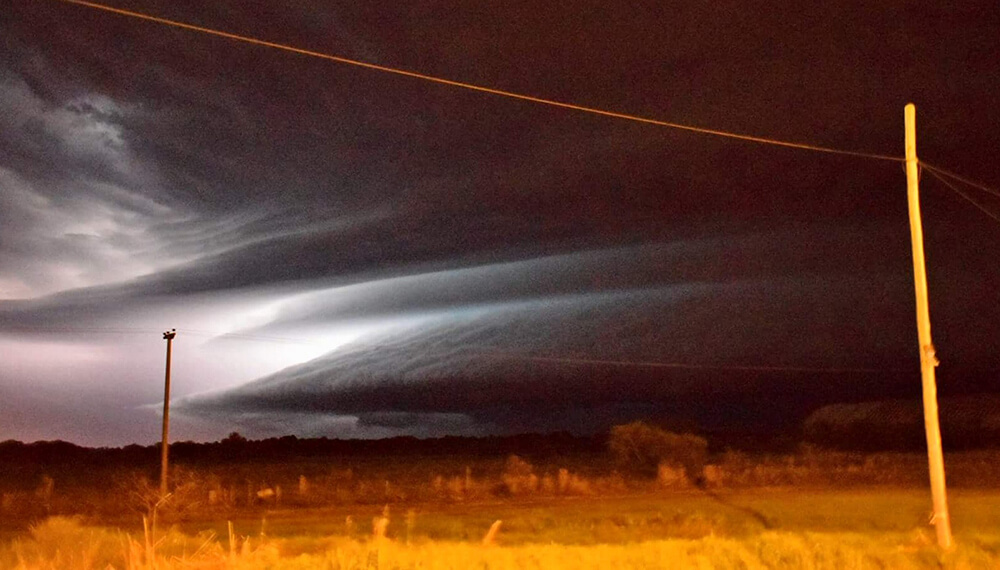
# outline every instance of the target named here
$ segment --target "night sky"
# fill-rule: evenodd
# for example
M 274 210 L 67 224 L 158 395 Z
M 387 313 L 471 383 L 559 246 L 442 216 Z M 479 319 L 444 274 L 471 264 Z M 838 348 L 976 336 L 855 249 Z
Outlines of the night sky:
M 0 0 L 0 439 L 62 439 L 89 445 L 149 444 L 159 437 L 166 329 L 174 328 L 172 438 L 211 441 L 236 430 L 251 438 L 281 435 L 354 437 L 598 430 L 639 417 L 705 432 L 790 430 L 809 412 L 827 403 L 919 397 L 920 385 L 905 178 L 901 162 L 752 143 L 546 106 L 206 35 L 55 0 Z M 674 123 L 880 155 L 903 156 L 903 106 L 917 104 L 918 154 L 923 161 L 992 188 L 1000 188 L 1000 5 L 994 0 L 935 2 L 578 1 L 328 2 L 116 0 L 113 6 L 296 47 L 482 86 Z M 941 396 L 1000 392 L 1000 218 L 1000 197 L 947 178 L 985 213 L 924 170 L 921 180 L 932 320 Z

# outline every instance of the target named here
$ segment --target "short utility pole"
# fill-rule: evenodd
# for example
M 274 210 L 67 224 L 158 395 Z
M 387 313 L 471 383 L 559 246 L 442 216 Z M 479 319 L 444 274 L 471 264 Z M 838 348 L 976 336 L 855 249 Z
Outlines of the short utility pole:
M 163 339 L 167 341 L 164 396 L 163 405 L 161 459 L 160 492 L 160 496 L 161 500 L 167 496 L 168 486 L 168 461 L 169 419 L 170 387 L 171 364 L 172 342 L 176 335 L 176 329 L 172 329 L 163 333 Z
M 905 162 L 907 178 L 909 213 L 916 299 L 918 336 L 920 347 L 924 416 L 933 507 L 932 522 L 935 526 L 939 546 L 945 550 L 953 548 L 953 542 L 947 500 L 945 474 L 939 420 L 935 368 L 938 364 L 931 336 L 922 225 L 919 204 L 918 185 L 919 175 L 916 151 L 915 107 L 912 103 L 906 105 L 904 111 L 905 133 Z

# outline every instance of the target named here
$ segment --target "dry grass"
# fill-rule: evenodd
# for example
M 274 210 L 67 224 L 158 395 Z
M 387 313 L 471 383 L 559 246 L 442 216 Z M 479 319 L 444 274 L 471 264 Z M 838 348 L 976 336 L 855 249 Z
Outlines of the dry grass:
M 0 490 L 0 531 L 5 521 L 25 520 L 11 540 L 0 539 L 0 570 L 172 570 L 189 569 L 554 568 L 802 568 L 811 569 L 909 568 L 1000 569 L 1000 493 L 994 492 L 997 452 L 951 456 L 949 478 L 963 484 L 950 495 L 959 548 L 945 555 L 935 549 L 927 522 L 926 457 L 896 454 L 863 455 L 820 452 L 808 448 L 793 456 L 752 456 L 724 453 L 704 469 L 705 489 L 696 489 L 678 466 L 663 465 L 657 479 L 625 479 L 605 465 L 565 462 L 536 465 L 519 457 L 478 462 L 391 464 L 352 462 L 310 471 L 300 465 L 210 470 L 177 470 L 172 498 L 158 507 L 157 491 L 145 477 L 117 477 L 119 484 L 106 488 L 64 486 L 62 477 L 43 477 L 19 490 Z M 82 514 L 85 518 L 45 517 L 60 514 Z M 151 525 L 145 530 L 137 523 L 148 515 Z M 153 515 L 158 513 L 161 530 L 154 529 Z M 164 532 L 165 522 L 180 526 Z
M 170 570 L 193 569 L 212 570 L 417 569 L 491 568 L 496 569 L 612 568 L 633 569 L 774 569 L 851 570 L 873 568 L 913 569 L 938 568 L 962 570 L 1000 568 L 1000 537 L 964 536 L 955 552 L 941 554 L 933 545 L 929 532 L 862 534 L 853 533 L 767 532 L 751 537 L 653 540 L 632 544 L 582 546 L 550 544 L 526 544 L 509 547 L 495 546 L 499 524 L 488 543 L 422 541 L 409 544 L 385 538 L 386 519 L 377 519 L 373 535 L 363 540 L 340 537 L 316 537 L 313 552 L 301 553 L 301 545 L 288 540 L 231 535 L 221 540 L 212 535 L 188 536 L 172 531 L 157 538 L 135 537 L 107 529 L 87 527 L 72 519 L 53 518 L 33 528 L 29 536 L 0 548 L 0 567 L 16 570 Z
M 684 468 L 667 463 L 644 479 L 618 470 L 608 455 L 556 457 L 533 463 L 523 458 L 349 458 L 298 463 L 258 463 L 188 466 L 180 464 L 173 468 L 171 500 L 159 509 L 160 521 L 207 520 L 221 521 L 258 516 L 265 511 L 293 509 L 308 510 L 373 505 L 465 504 L 497 500 L 546 500 L 570 497 L 603 497 L 687 489 L 693 485 Z M 144 473 L 93 465 L 75 471 L 39 466 L 18 476 L 13 470 L 0 478 L 0 534 L 23 531 L 28 523 L 56 515 L 81 515 L 111 525 L 129 525 L 150 513 L 158 498 L 158 486 Z M 842 489 L 884 487 L 923 489 L 927 486 L 926 457 L 920 454 L 856 454 L 824 451 L 806 447 L 791 455 L 748 455 L 730 452 L 715 455 L 703 468 L 700 483 L 714 492 L 739 492 L 762 488 L 827 488 Z M 950 453 L 946 459 L 949 486 L 954 489 L 989 489 L 1000 479 L 1000 452 L 996 451 Z

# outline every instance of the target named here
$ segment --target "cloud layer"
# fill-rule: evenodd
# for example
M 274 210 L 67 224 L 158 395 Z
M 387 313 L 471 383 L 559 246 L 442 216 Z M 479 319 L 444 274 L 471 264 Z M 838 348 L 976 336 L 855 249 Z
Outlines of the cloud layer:
M 905 189 L 898 164 L 754 145 L 532 105 L 177 30 L 58 2 L 12 0 L 0 23 L 0 369 L 0 436 L 114 443 L 155 440 L 163 355 L 162 328 L 178 327 L 176 361 L 177 437 L 213 438 L 238 428 L 248 434 L 422 435 L 559 428 L 591 429 L 628 417 L 681 418 L 702 426 L 751 425 L 761 401 L 805 411 L 826 402 L 897 396 L 916 363 Z M 217 2 L 197 8 L 158 0 L 129 0 L 127 8 L 363 60 L 555 99 L 708 127 L 881 153 L 901 154 L 901 106 L 913 98 L 921 106 L 920 156 L 995 185 L 998 119 L 980 110 L 1000 86 L 991 66 L 1000 52 L 1000 8 L 988 0 L 916 11 L 894 1 L 855 15 L 838 4 L 773 6 L 750 13 L 736 1 L 672 6 L 654 2 L 538 6 L 538 2 L 356 5 Z M 984 391 L 1000 366 L 998 226 L 924 176 L 924 201 L 932 311 L 944 390 Z M 741 370 L 744 365 L 885 370 L 838 376 Z M 594 360 L 705 365 L 706 369 L 590 363 Z

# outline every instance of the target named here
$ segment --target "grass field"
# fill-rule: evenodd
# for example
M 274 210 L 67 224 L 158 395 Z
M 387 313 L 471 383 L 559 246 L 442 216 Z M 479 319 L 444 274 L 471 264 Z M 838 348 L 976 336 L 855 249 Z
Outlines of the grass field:
M 713 492 L 691 491 L 609 497 L 570 497 L 559 499 L 478 502 L 466 504 L 399 505 L 391 507 L 388 537 L 395 539 L 405 538 L 407 513 L 413 512 L 410 538 L 462 541 L 479 539 L 496 519 L 503 520 L 502 545 L 544 542 L 579 545 L 618 544 L 665 538 L 702 538 L 710 535 L 743 538 L 767 531 L 798 532 L 874 532 L 905 533 L 922 529 L 929 532 L 930 500 L 927 491 L 907 489 L 799 490 L 784 488 Z M 290 537 L 314 534 L 347 536 L 360 539 L 370 534 L 370 520 L 383 509 L 353 507 L 304 511 L 270 512 L 264 520 L 265 534 L 274 537 Z M 1000 532 L 1000 492 L 960 490 L 950 493 L 955 532 Z M 237 531 L 246 535 L 261 533 L 262 518 L 246 518 L 233 521 Z M 210 524 L 192 520 L 178 527 L 188 533 L 209 529 L 221 534 L 225 531 L 225 522 Z M 349 516 L 354 524 L 350 529 L 345 522 Z
M 57 569 L 71 570 L 217 568 L 245 569 L 450 568 L 801 568 L 826 569 L 885 568 L 1000 569 L 1000 492 L 961 490 L 951 493 L 951 507 L 958 547 L 950 554 L 937 550 L 928 521 L 930 499 L 925 491 L 884 488 L 841 490 L 797 490 L 785 488 L 706 492 L 694 490 L 615 496 L 526 499 L 445 504 L 394 504 L 387 508 L 361 505 L 309 510 L 270 511 L 260 518 L 243 518 L 232 521 L 191 519 L 154 534 L 144 533 L 139 520 L 120 529 L 88 526 L 83 519 L 55 518 L 35 525 L 30 532 L 0 545 L 0 567 L 22 570 Z M 373 520 L 388 518 L 385 534 L 373 534 Z M 499 531 L 484 545 L 484 536 L 496 520 L 502 520 Z

